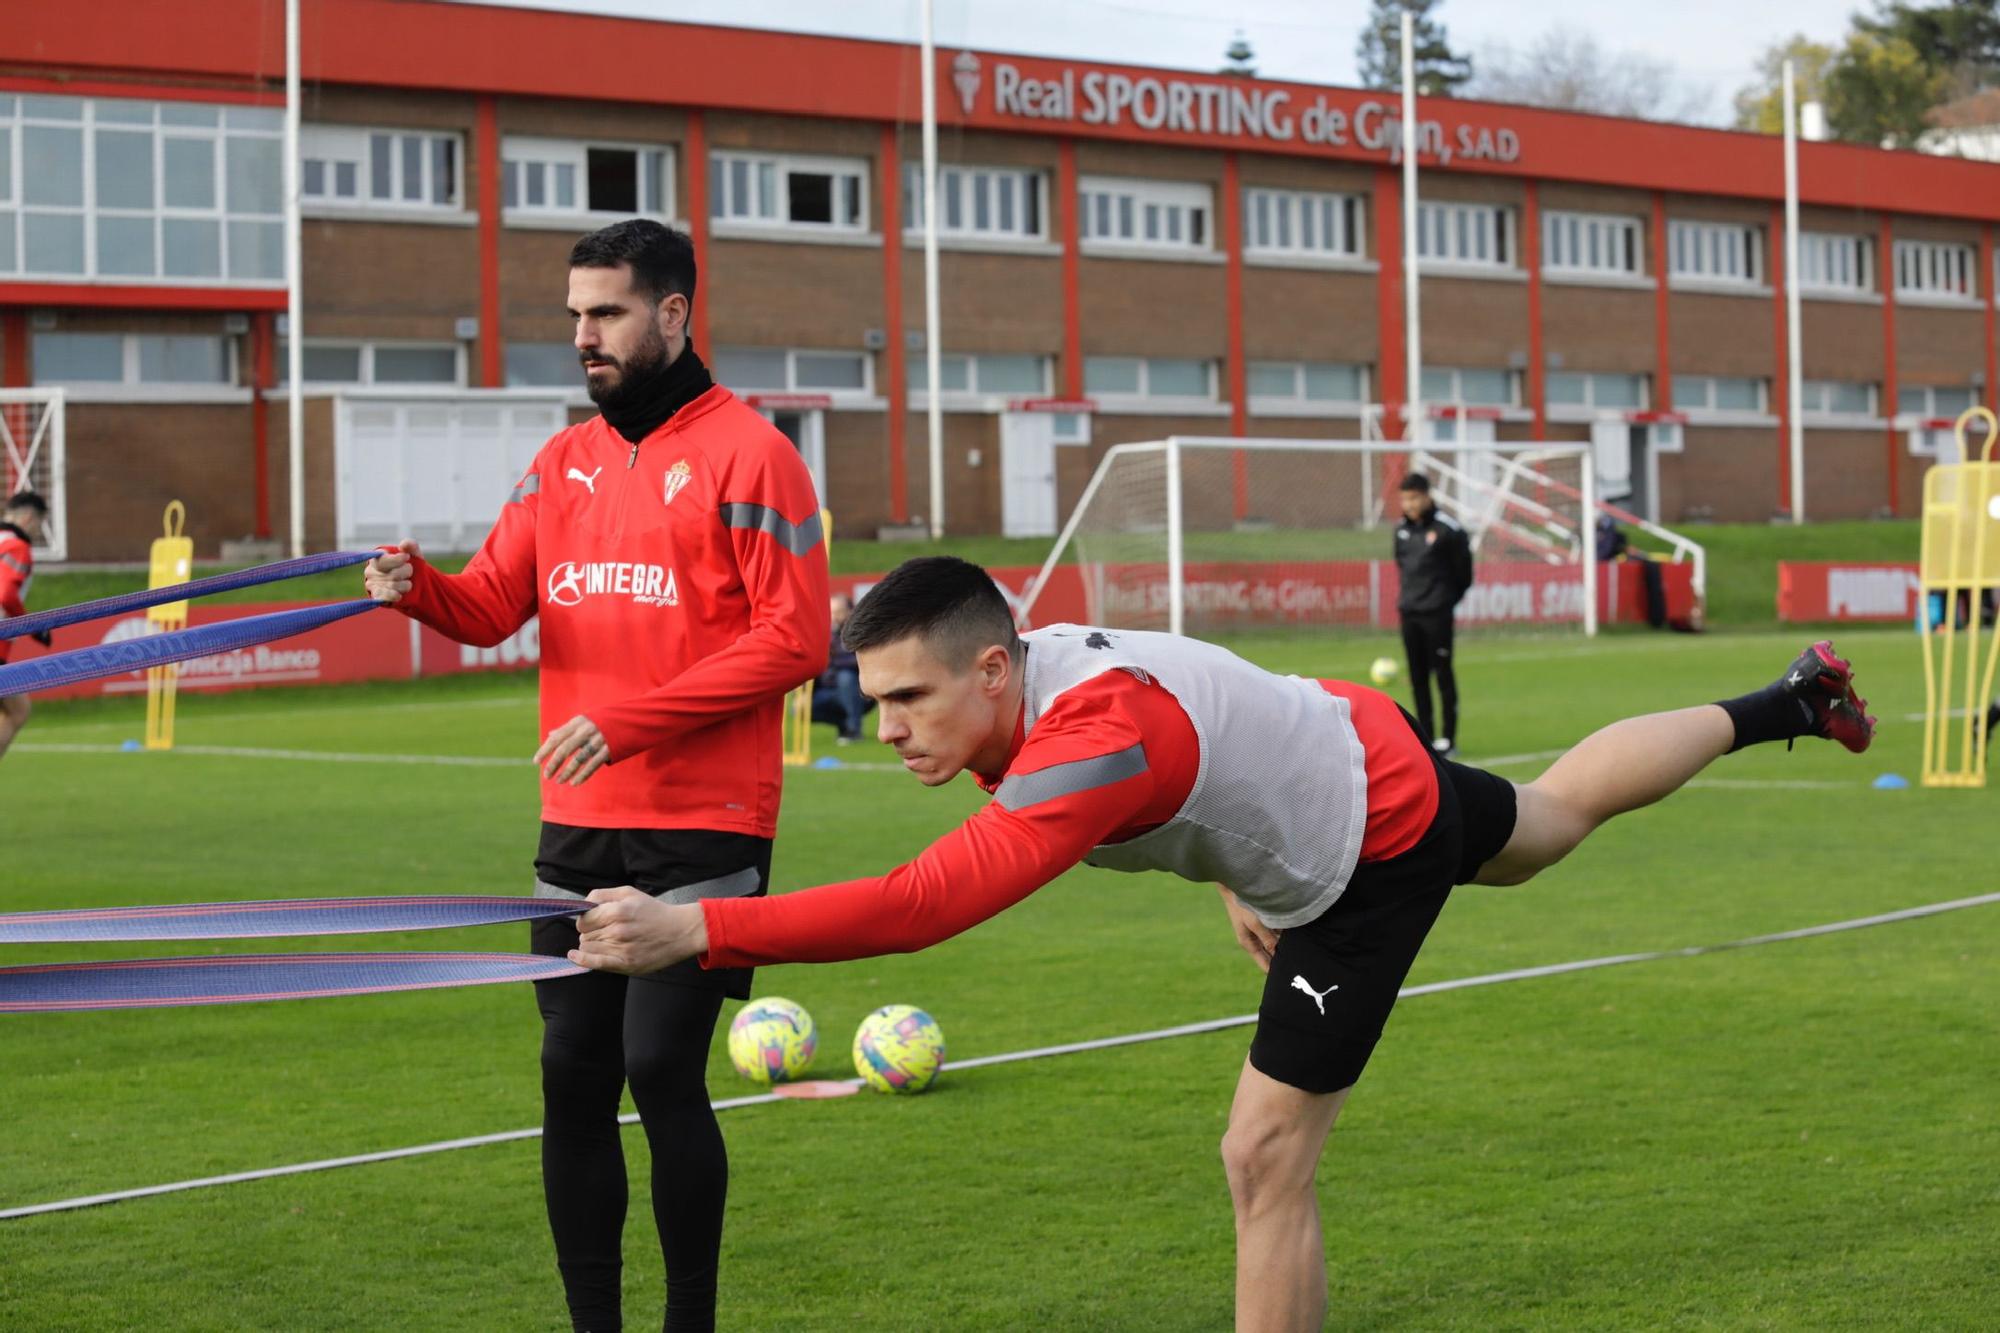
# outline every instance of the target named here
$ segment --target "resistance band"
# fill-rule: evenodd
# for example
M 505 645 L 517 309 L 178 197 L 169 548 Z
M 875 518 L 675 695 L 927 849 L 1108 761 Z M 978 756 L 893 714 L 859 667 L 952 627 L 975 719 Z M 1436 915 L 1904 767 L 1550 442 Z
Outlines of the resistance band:
M 247 955 L 94 962 L 0 968 L 0 1013 L 30 1013 L 223 1004 L 350 995 L 554 979 L 579 974 L 585 970 L 561 958 L 505 953 L 356 953 L 342 954 Z
M 0 620 L 0 641 L 174 602 L 242 588 L 266 584 L 363 563 L 382 552 L 373 549 L 315 554 L 210 576 L 167 587 L 137 591 Z
M 0 666 L 0 696 L 25 694 L 140 669 L 246 648 L 295 635 L 385 605 L 365 598 L 235 619 L 191 628 L 62 652 Z
M 579 915 L 593 905 L 587 901 L 515 896 L 459 896 L 441 895 L 256 901 L 158 906 L 73 909 L 0 915 L 0 945 L 56 943 L 207 940 L 395 932 L 477 926 Z

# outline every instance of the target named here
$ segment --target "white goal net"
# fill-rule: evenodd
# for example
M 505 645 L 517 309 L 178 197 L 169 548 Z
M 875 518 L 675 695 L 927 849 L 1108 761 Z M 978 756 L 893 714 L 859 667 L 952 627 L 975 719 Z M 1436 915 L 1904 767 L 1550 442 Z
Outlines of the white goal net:
M 42 496 L 49 506 L 42 542 L 34 549 L 38 561 L 60 562 L 68 558 L 65 453 L 65 400 L 60 389 L 0 389 L 0 486 L 0 500 L 22 490 L 31 490 Z
M 1200 635 L 1288 630 L 1392 631 L 1396 626 L 1397 569 L 1394 558 L 1400 480 L 1411 470 L 1428 476 L 1438 508 L 1466 528 L 1475 554 L 1475 581 L 1456 613 L 1461 630 L 1510 628 L 1595 633 L 1598 616 L 1598 576 L 1593 547 L 1593 479 L 1590 446 L 1579 444 L 1468 444 L 1425 450 L 1405 442 L 1178 437 L 1112 447 L 1103 457 L 1023 603 L 1022 618 L 1032 625 L 1063 620 Z

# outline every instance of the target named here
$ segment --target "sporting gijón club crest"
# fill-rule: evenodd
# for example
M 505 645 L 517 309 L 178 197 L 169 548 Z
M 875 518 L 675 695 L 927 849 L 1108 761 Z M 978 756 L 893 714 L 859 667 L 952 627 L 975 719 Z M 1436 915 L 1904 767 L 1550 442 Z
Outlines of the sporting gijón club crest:
M 664 504 L 670 505 L 691 479 L 691 468 L 684 458 L 670 467 L 664 475 Z

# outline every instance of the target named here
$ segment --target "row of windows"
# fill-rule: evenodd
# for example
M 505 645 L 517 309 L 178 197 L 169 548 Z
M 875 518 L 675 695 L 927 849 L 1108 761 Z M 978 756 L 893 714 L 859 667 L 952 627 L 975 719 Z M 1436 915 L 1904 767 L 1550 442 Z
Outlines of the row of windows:
M 231 386 L 240 380 L 235 339 L 220 336 L 45 332 L 33 338 L 34 377 L 38 384 Z M 464 383 L 464 353 L 459 344 L 314 341 L 303 349 L 305 381 L 314 384 L 456 386 Z M 746 392 L 872 392 L 872 373 L 866 353 L 776 348 L 721 348 L 713 359 L 717 380 Z M 1085 392 L 1095 398 L 1218 401 L 1221 367 L 1211 359 L 1087 357 L 1084 369 Z M 1349 364 L 1256 361 L 1247 366 L 1247 389 L 1253 402 L 1350 407 L 1367 402 L 1367 367 Z M 1051 359 L 1019 354 L 942 355 L 940 382 L 947 393 L 1038 396 L 1051 390 Z M 1648 375 L 1562 371 L 1547 376 L 1548 405 L 1636 411 L 1649 405 Z M 1501 369 L 1425 367 L 1422 396 L 1430 402 L 1507 408 L 1520 406 L 1520 372 Z M 1675 404 L 1682 411 L 1768 412 L 1769 382 L 1761 378 L 1684 375 L 1675 377 Z M 509 387 L 579 387 L 576 353 L 568 344 L 513 343 L 506 354 Z M 1874 418 L 1880 386 L 1865 382 L 1808 380 L 1802 383 L 1802 408 L 1813 415 Z M 1978 400 L 1971 387 L 1903 386 L 1897 396 L 1897 414 L 1931 419 L 1955 417 Z M 911 365 L 910 391 L 925 391 L 928 367 L 917 357 Z M 286 348 L 280 341 L 277 354 L 277 382 L 286 381 Z
M 130 280 L 275 282 L 282 279 L 281 119 L 274 108 L 68 97 L 0 95 L 0 274 Z M 674 154 L 667 146 L 509 137 L 502 141 L 501 203 L 511 218 L 579 221 L 638 214 L 673 216 Z M 319 126 L 302 131 L 301 194 L 314 206 L 463 212 L 463 139 L 457 133 Z M 865 233 L 870 226 L 867 160 L 799 157 L 721 150 L 708 159 L 710 211 L 717 220 L 775 227 Z M 1212 252 L 1216 243 L 1211 186 L 1199 183 L 1085 176 L 1080 183 L 1080 232 L 1085 241 L 1169 252 Z M 1355 193 L 1250 188 L 1243 195 L 1244 250 L 1249 254 L 1358 260 L 1365 254 L 1365 198 Z M 1033 169 L 956 165 L 940 168 L 939 227 L 948 236 L 1044 242 L 1051 233 L 1047 179 Z M 1542 263 L 1555 275 L 1644 277 L 1644 221 L 1625 215 L 1550 210 L 1542 218 Z M 1517 215 L 1510 206 L 1432 201 L 1418 205 L 1418 255 L 1435 263 L 1501 271 L 1520 267 Z M 1766 282 L 1766 229 L 1757 225 L 1674 219 L 1668 226 L 1670 276 L 1714 284 L 1757 287 Z M 1896 241 L 1891 267 L 1898 295 L 1978 300 L 1975 248 L 1954 242 Z M 1801 286 L 1819 293 L 1872 293 L 1878 268 L 1871 237 L 1807 232 L 1800 237 Z M 922 174 L 912 163 L 904 168 L 902 196 L 906 230 L 922 227 Z

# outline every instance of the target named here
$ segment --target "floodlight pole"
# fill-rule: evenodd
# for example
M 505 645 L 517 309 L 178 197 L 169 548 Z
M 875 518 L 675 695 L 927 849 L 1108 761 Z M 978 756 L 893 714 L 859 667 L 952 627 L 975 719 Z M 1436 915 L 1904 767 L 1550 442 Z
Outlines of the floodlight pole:
M 924 220 L 923 229 L 925 287 L 925 346 L 927 370 L 927 418 L 929 473 L 929 523 L 932 539 L 940 539 L 944 532 L 944 498 L 941 377 L 937 172 L 936 58 L 934 43 L 934 0 L 922 0 L 921 79 Z M 900 312 L 889 312 L 892 330 L 901 324 Z M 891 411 L 906 411 L 906 404 L 891 404 Z
M 1413 14 L 1405 8 L 1401 15 L 1402 124 L 1401 130 L 1406 347 L 1405 440 L 1420 440 L 1422 366 L 1418 250 L 1417 147 L 1419 141 L 1413 51 Z
M 1783 65 L 1786 301 L 1787 342 L 1787 398 L 1791 494 L 1788 500 L 1794 525 L 1805 522 L 1805 481 L 1803 435 L 1799 210 L 1797 115 L 1793 62 L 1787 59 Z
M 287 375 L 290 553 L 294 558 L 305 555 L 303 402 L 301 385 L 303 356 L 300 188 L 300 78 L 299 0 L 286 0 L 286 101 L 284 121 L 284 245 L 287 292 Z

